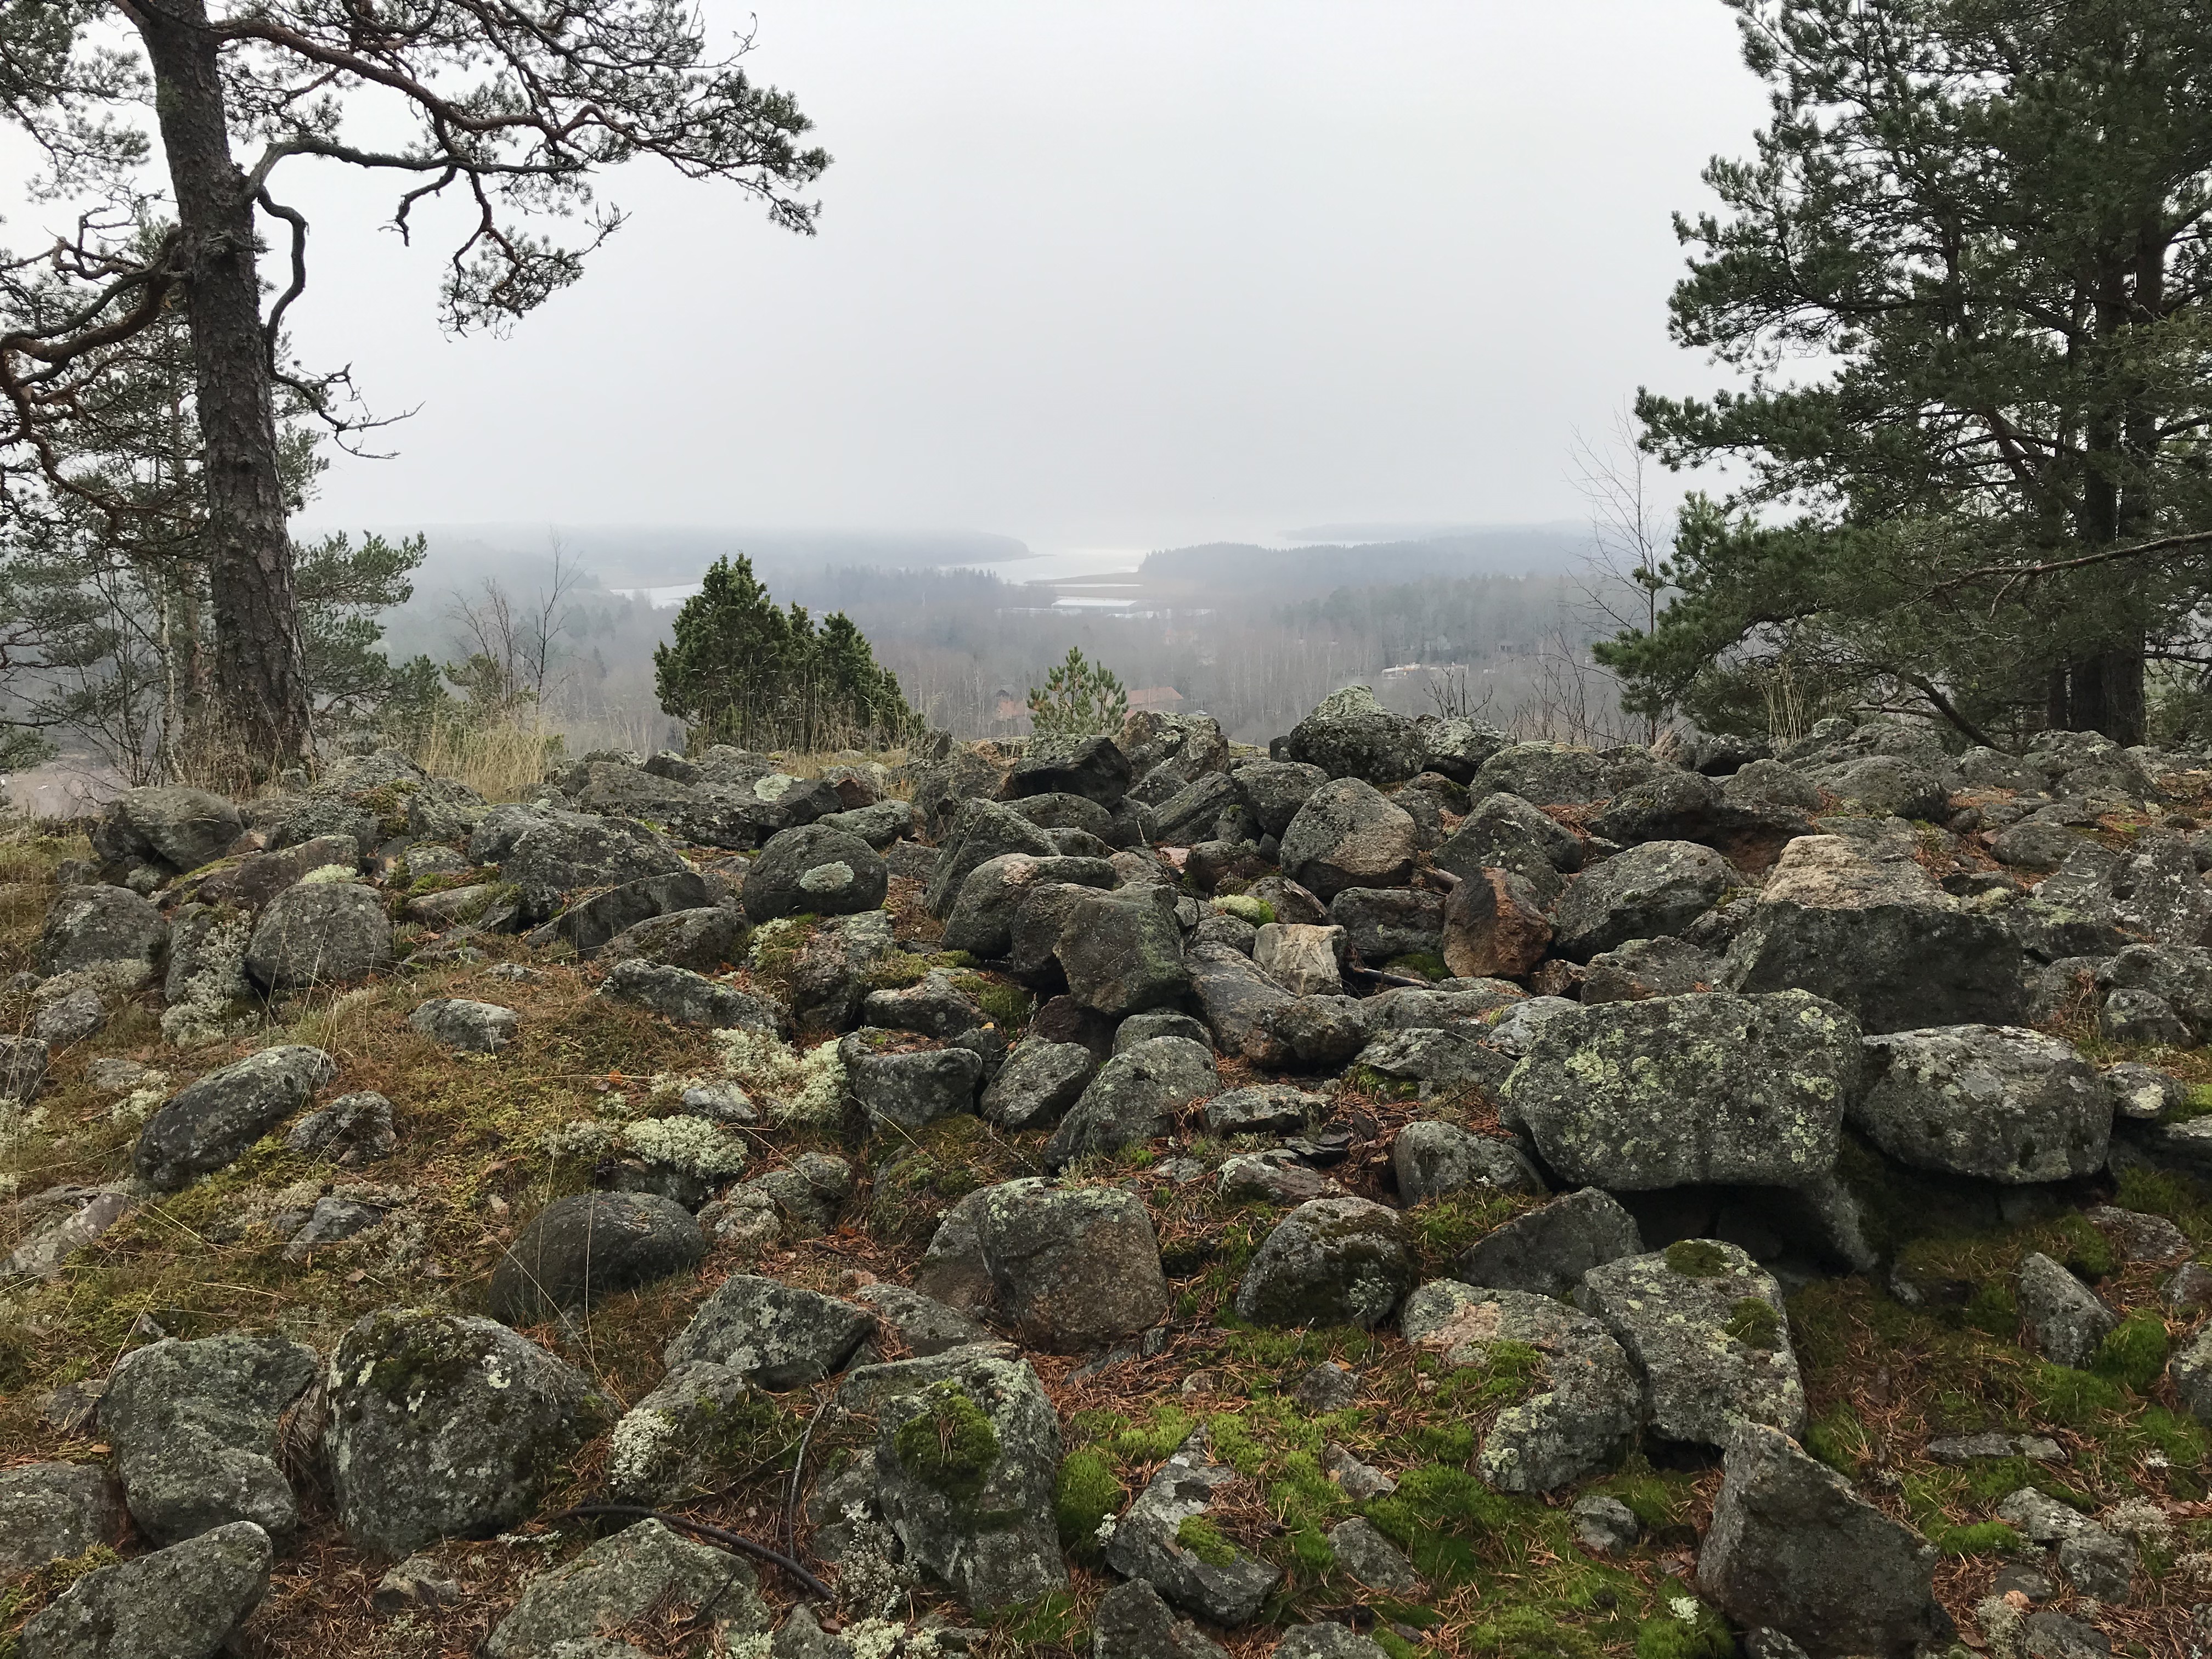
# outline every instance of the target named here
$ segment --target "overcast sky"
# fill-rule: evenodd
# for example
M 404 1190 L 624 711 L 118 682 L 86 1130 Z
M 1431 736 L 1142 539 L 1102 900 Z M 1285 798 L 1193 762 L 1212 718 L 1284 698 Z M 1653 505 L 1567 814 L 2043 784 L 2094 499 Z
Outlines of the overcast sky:
M 1711 386 L 1714 371 L 1666 340 L 1664 301 L 1682 261 L 1668 216 L 1705 200 L 1697 174 L 1712 152 L 1744 153 L 1764 107 L 1720 0 L 1268 0 L 769 2 L 760 6 L 754 73 L 794 93 L 832 155 L 818 237 L 779 233 L 738 193 L 641 167 L 614 176 L 605 192 L 635 215 L 584 279 L 502 339 L 442 337 L 434 317 L 440 246 L 420 234 L 411 252 L 371 222 L 382 198 L 294 162 L 285 194 L 316 208 L 313 289 L 292 315 L 311 360 L 349 362 L 376 406 L 421 410 L 388 436 L 396 460 L 337 462 L 311 516 L 319 524 L 502 521 L 980 528 L 1051 547 L 1159 545 L 1346 520 L 1528 522 L 1578 515 L 1568 456 L 1575 430 L 1597 431 L 1641 382 L 1683 390 Z M 744 24 L 750 8 L 707 0 L 718 28 Z

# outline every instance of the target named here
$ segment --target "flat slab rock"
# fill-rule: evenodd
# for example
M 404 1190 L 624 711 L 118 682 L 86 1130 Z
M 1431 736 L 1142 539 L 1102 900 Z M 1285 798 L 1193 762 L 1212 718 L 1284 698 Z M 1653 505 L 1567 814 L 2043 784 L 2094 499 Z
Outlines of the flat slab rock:
M 769 1630 L 769 1609 L 758 1594 L 756 1571 L 744 1558 L 685 1537 L 657 1520 L 646 1520 L 599 1540 L 575 1557 L 529 1581 L 514 1610 L 495 1628 L 483 1648 L 489 1659 L 531 1659 L 556 1651 L 556 1644 L 622 1628 L 647 1614 L 681 1609 L 710 1630 L 732 1635 L 753 1635 Z
M 25 1625 L 19 1638 L 20 1659 L 208 1659 L 267 1593 L 273 1553 L 267 1534 L 250 1522 L 236 1522 L 176 1545 L 88 1573 Z
M 723 1364 L 763 1388 L 778 1392 L 816 1381 L 842 1369 L 874 1327 L 865 1308 L 755 1275 L 734 1274 L 726 1280 L 665 1349 L 663 1360 L 671 1368 L 701 1359 Z
M 1241 1480 L 1235 1468 L 1212 1462 L 1203 1431 L 1200 1430 L 1170 1457 L 1115 1525 L 1105 1552 L 1108 1564 L 1126 1577 L 1147 1581 L 1174 1604 L 1222 1626 L 1249 1624 L 1283 1575 L 1279 1569 L 1229 1547 L 1224 1559 L 1208 1563 L 1176 1540 L 1185 1521 L 1204 1518 L 1218 1491 Z

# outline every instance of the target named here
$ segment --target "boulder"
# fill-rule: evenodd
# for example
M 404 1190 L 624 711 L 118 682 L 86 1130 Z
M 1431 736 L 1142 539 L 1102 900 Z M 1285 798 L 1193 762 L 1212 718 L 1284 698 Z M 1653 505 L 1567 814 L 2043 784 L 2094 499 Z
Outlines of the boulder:
M 881 854 L 899 841 L 921 833 L 914 805 L 908 800 L 890 799 L 854 809 L 825 814 L 813 822 L 823 828 L 854 836 Z
M 2124 854 L 2089 843 L 2075 849 L 2036 890 L 2039 901 L 2109 920 L 2127 933 L 2179 947 L 2204 945 L 2212 925 L 2212 889 L 2199 872 L 2188 844 L 2173 834 L 2152 832 L 2140 836 Z
M 1455 976 L 1476 979 L 1517 979 L 1532 973 L 1549 950 L 1554 931 L 1534 889 L 1524 878 L 1504 868 L 1481 868 L 1459 881 L 1443 910 L 1441 950 L 1445 963 Z
M 710 1362 L 694 1362 L 672 1369 L 657 1386 L 623 1416 L 610 1437 L 606 1477 L 611 1493 L 619 1500 L 652 1505 L 693 1498 L 718 1486 L 733 1414 L 744 1411 L 755 1401 L 751 1387 L 736 1371 Z
M 718 1029 L 746 1029 L 779 1036 L 789 1034 L 792 1015 L 771 998 L 715 981 L 690 970 L 632 957 L 617 963 L 602 982 L 597 994 L 635 1005 L 679 1024 Z
M 1587 853 L 1583 842 L 1563 825 L 1526 800 L 1509 793 L 1487 794 L 1473 805 L 1458 830 L 1437 849 L 1432 859 L 1437 866 L 1465 878 L 1481 867 L 1507 868 L 1529 882 L 1547 908 L 1564 888 L 1563 876 L 1580 870 Z
M 1625 1454 L 1637 1431 L 1641 1396 L 1637 1378 L 1621 1346 L 1596 1320 L 1542 1295 L 1509 1290 L 1474 1288 L 1452 1279 L 1424 1284 L 1408 1296 L 1400 1324 L 1408 1345 L 1439 1355 L 1446 1366 L 1472 1366 L 1497 1376 L 1509 1364 L 1528 1367 L 1523 1396 L 1504 1407 L 1482 1432 L 1475 1468 L 1486 1486 L 1508 1493 L 1548 1492 L 1609 1468 Z
M 1176 1114 L 1217 1090 L 1218 1076 L 1215 1055 L 1203 1045 L 1171 1036 L 1140 1043 L 1104 1062 L 1042 1150 L 1042 1159 L 1048 1169 L 1058 1170 L 1085 1155 L 1112 1152 L 1170 1133 Z
M 1316 766 L 1334 779 L 1355 778 L 1374 785 L 1397 783 L 1417 775 L 1425 764 L 1425 746 L 1413 720 L 1388 712 L 1366 686 L 1352 686 L 1333 694 L 1298 722 L 1280 748 L 1282 760 Z
M 1647 842 L 1584 870 L 1570 884 L 1557 906 L 1553 920 L 1556 949 L 1570 960 L 1583 962 L 1632 939 L 1679 934 L 1715 905 L 1740 878 L 1728 860 L 1710 848 L 1682 841 Z
M 1263 975 L 1249 957 L 1227 946 L 1200 944 L 1188 952 L 1188 972 L 1206 1022 L 1223 1054 L 1243 1056 L 1262 1070 L 1336 1071 L 1358 1054 L 1367 1041 L 1369 1027 L 1364 1005 L 1347 997 L 1292 995 Z
M 316 1380 L 320 1364 L 313 1350 L 277 1338 L 225 1335 L 193 1341 L 161 1340 L 131 1352 L 118 1364 L 100 1403 L 100 1430 L 112 1444 L 131 1514 L 141 1529 L 157 1543 L 169 1545 L 243 1520 L 276 1535 L 290 1532 L 298 1522 L 297 1503 L 279 1463 L 278 1431 L 281 1416 Z
M 1331 1110 L 1331 1102 L 1324 1096 L 1304 1091 L 1287 1085 L 1254 1085 L 1232 1090 L 1214 1097 L 1204 1108 L 1204 1120 L 1209 1133 L 1227 1138 L 1243 1134 L 1275 1134 L 1301 1132 L 1320 1122 Z
M 587 888 L 611 887 L 654 876 L 678 874 L 689 867 L 674 846 L 660 836 L 629 819 L 541 809 L 495 808 L 481 820 L 471 838 L 468 854 L 473 864 L 499 864 L 505 881 L 538 893 L 557 895 Z
M 1644 1252 L 1644 1244 L 1634 1218 L 1612 1196 L 1595 1187 L 1582 1188 L 1511 1219 L 1474 1243 L 1463 1253 L 1455 1268 L 1455 1275 L 1467 1284 L 1559 1298 L 1571 1296 L 1589 1269 Z
M 1849 1014 L 1815 996 L 1790 992 L 1755 998 L 1714 994 L 1602 1005 L 1563 1012 L 1542 1023 L 1503 1090 L 1508 1123 L 1526 1127 L 1547 1164 L 1570 1181 L 1631 1191 L 1719 1182 L 1793 1187 L 1828 1174 L 1835 1163 L 1840 1125 L 1860 1068 L 1860 1034 Z
M 1867 1038 L 1863 1086 L 1851 1097 L 1849 1120 L 1888 1156 L 1912 1167 L 2017 1185 L 2092 1175 L 2105 1166 L 2113 1119 L 2111 1089 L 2072 1046 L 2056 1037 L 2019 1027 L 1965 1025 L 1886 1034 Z
M 653 1194 L 595 1191 L 562 1197 L 544 1208 L 507 1249 L 493 1273 L 489 1294 L 491 1316 L 511 1326 L 532 1324 L 565 1312 L 586 1310 L 609 1297 L 689 1269 L 703 1257 L 707 1247 L 698 1223 L 682 1205 Z
M 1080 794 L 1062 792 L 1040 793 L 1021 798 L 1010 798 L 1007 803 L 1016 812 L 1044 830 L 1072 830 L 1085 833 L 1104 843 L 1115 836 L 1115 817 L 1107 807 Z
M 376 891 L 352 881 L 304 882 L 283 890 L 263 910 L 246 948 L 245 963 L 254 981 L 274 994 L 356 981 L 389 965 L 392 959 L 391 921 Z
M 1264 833 L 1280 838 L 1307 799 L 1328 780 L 1329 775 L 1319 766 L 1294 762 L 1253 761 L 1237 766 L 1232 776 L 1253 817 Z
M 754 1275 L 735 1274 L 726 1279 L 664 1351 L 664 1361 L 670 1369 L 703 1360 L 720 1364 L 764 1389 L 778 1392 L 805 1385 L 837 1372 L 848 1363 L 873 1327 L 866 1310 L 848 1303 Z
M 744 1558 L 687 1538 L 657 1519 L 647 1519 L 595 1542 L 573 1559 L 530 1578 L 515 1608 L 494 1628 L 482 1648 L 488 1659 L 538 1659 L 568 1653 L 574 1645 L 644 1621 L 684 1616 L 716 1632 L 741 1638 L 763 1635 L 771 1625 L 770 1609 L 758 1594 L 757 1574 Z
M 1102 890 L 1113 888 L 1116 878 L 1112 865 L 1104 858 L 1054 856 L 1043 858 L 1019 853 L 998 855 L 983 862 L 969 875 L 945 919 L 942 948 L 994 960 L 1006 957 L 1012 952 L 1013 927 L 1029 892 L 1036 886 L 1061 884 Z
M 2212 1427 L 2212 1326 L 2207 1326 L 2174 1354 L 2168 1365 L 2168 1374 L 2177 1396 L 2199 1423 Z
M 42 927 L 38 962 L 40 974 L 53 975 L 113 964 L 125 964 L 127 975 L 143 983 L 167 948 L 168 928 L 158 908 L 146 897 L 120 886 L 65 886 L 49 908 Z
M 1169 793 L 1204 774 L 1220 771 L 1229 763 L 1230 746 L 1217 720 L 1205 714 L 1177 714 L 1140 709 L 1127 716 L 1115 744 L 1128 758 L 1136 777 Z
M 791 922 L 775 924 L 757 934 L 748 962 L 757 983 L 771 958 L 781 958 L 767 977 L 781 978 L 787 994 L 791 1017 L 801 1028 L 846 1032 L 858 1025 L 867 994 L 874 988 L 873 970 L 897 951 L 890 914 L 873 910 L 826 919 L 799 933 L 795 951 L 784 939 L 775 940 L 772 950 L 764 948 L 775 927 L 791 927 Z
M 1083 1353 L 1150 1328 L 1166 1316 L 1170 1304 L 1154 1230 L 1146 1207 L 1136 1195 L 1115 1187 L 1068 1187 L 1030 1177 L 987 1188 L 978 1195 L 973 1216 L 996 1308 L 1025 1344 L 1054 1352 Z
M 1327 1622 L 1297 1626 L 1287 1630 L 1274 1650 L 1274 1659 L 1388 1659 L 1388 1650 L 1368 1637 L 1358 1634 L 1343 1624 Z
M 1939 822 L 1948 815 L 1949 800 L 1942 781 L 1933 770 L 1902 756 L 1873 755 L 1808 770 L 1808 777 L 1839 799 L 1875 816 Z
M 1355 777 L 1341 777 L 1317 788 L 1299 809 L 1281 838 L 1280 863 L 1285 872 L 1326 903 L 1346 888 L 1403 886 L 1410 876 L 1417 848 L 1413 818 L 1369 784 Z
M 1399 1131 L 1391 1144 L 1391 1159 L 1401 1199 L 1410 1207 L 1476 1185 L 1509 1192 L 1542 1192 L 1542 1182 L 1512 1141 L 1474 1133 L 1454 1124 L 1432 1120 L 1411 1122 Z
M 1028 1362 L 1000 1353 L 969 1349 L 939 1357 L 940 1375 L 921 1389 L 893 1394 L 877 1408 L 876 1502 L 910 1561 L 945 1586 L 970 1609 L 983 1611 L 1030 1601 L 1066 1588 L 1068 1577 L 1056 1535 L 1053 1498 L 1062 1449 L 1056 1412 Z
M 1011 1131 L 1055 1125 L 1077 1102 L 1097 1071 L 1099 1060 L 1082 1044 L 1048 1042 L 1031 1036 L 1016 1047 L 982 1093 L 980 1113 L 987 1120 Z
M 1616 791 L 1614 768 L 1592 750 L 1546 741 L 1517 743 L 1495 751 L 1480 766 L 1469 784 L 1478 795 L 1508 793 L 1537 806 L 1579 804 L 1609 799 Z
M 198 1176 L 226 1167 L 302 1105 L 316 1090 L 337 1076 L 337 1062 L 324 1051 L 297 1044 L 267 1049 L 201 1077 L 165 1102 L 147 1121 L 134 1151 L 134 1166 L 140 1178 L 160 1191 L 177 1191 Z
M 1923 1538 L 1853 1494 L 1850 1484 L 1771 1425 L 1747 1421 L 1735 1428 L 1726 1444 L 1725 1473 L 1698 1565 L 1698 1588 L 1740 1624 L 1777 1631 L 1793 1639 L 1810 1659 L 1854 1659 L 1859 1656 L 1908 1656 L 1948 1641 L 1955 1630 L 1933 1595 L 1932 1582 L 1938 1553 Z
M 1254 1323 L 1279 1326 L 1354 1325 L 1370 1329 L 1388 1318 L 1414 1280 L 1414 1267 L 1405 1224 L 1399 1213 L 1364 1199 L 1322 1198 L 1302 1204 L 1274 1228 L 1251 1260 L 1237 1291 L 1235 1307 L 1239 1316 Z
M 1346 943 L 1343 928 L 1294 923 L 1269 923 L 1256 929 L 1252 960 L 1261 973 L 1294 995 L 1340 994 L 1344 988 L 1339 963 Z
M 1128 1579 L 1146 1581 L 1176 1605 L 1225 1627 L 1249 1624 L 1282 1577 L 1280 1571 L 1223 1540 L 1200 1552 L 1191 1549 L 1186 1523 L 1204 1522 L 1218 1492 L 1242 1480 L 1235 1468 L 1212 1462 L 1202 1429 L 1190 1437 L 1154 1474 L 1143 1492 L 1117 1522 L 1105 1552 L 1108 1565 Z
M 1802 837 L 1788 844 L 1725 957 L 1720 981 L 1729 990 L 1756 994 L 1797 988 L 1826 998 L 1854 1013 L 1867 1030 L 1881 1032 L 1966 1023 L 2019 1024 L 2027 1009 L 2028 960 L 2017 933 L 1999 916 L 1968 908 L 1937 889 L 1913 857 L 1911 839 L 1869 841 L 1837 835 Z
M 1090 1650 L 1092 1659 L 1226 1659 L 1225 1651 L 1205 1637 L 1190 1620 L 1178 1620 L 1158 1590 L 1144 1579 L 1129 1579 L 1114 1585 L 1099 1601 L 1095 1610 Z
M 949 915 L 969 874 L 988 860 L 1013 852 L 1041 858 L 1055 857 L 1057 850 L 1047 832 L 1011 808 L 991 800 L 970 799 L 963 803 L 941 848 L 937 866 L 925 891 L 924 903 L 931 914 L 941 919 Z
M 880 856 L 865 841 L 841 831 L 810 823 L 773 835 L 746 869 L 743 887 L 744 908 L 754 924 L 795 915 L 843 915 L 880 907 L 888 891 L 888 870 Z
M 1084 737 L 1033 736 L 1007 775 L 1004 793 L 1008 800 L 1066 793 L 1109 808 L 1127 793 L 1133 776 L 1130 762 L 1110 737 L 1097 735 Z
M 1080 1006 L 1118 1018 L 1174 1003 L 1189 988 L 1181 934 L 1171 912 L 1143 895 L 1103 894 L 1075 902 L 1066 909 L 1054 948 L 1073 997 Z
M 131 788 L 107 804 L 90 835 L 95 854 L 110 865 L 150 864 L 166 874 L 191 871 L 222 857 L 243 833 L 244 824 L 236 805 L 222 796 L 189 787 L 155 787 Z
M 1712 990 L 1721 972 L 1719 958 L 1680 938 L 1663 937 L 1651 939 L 1632 939 L 1614 950 L 1594 955 L 1585 968 L 1579 1000 L 1585 1005 L 1688 994 Z
M 865 1113 L 872 1127 L 913 1131 L 946 1115 L 973 1110 L 986 1067 L 980 1054 L 959 1047 L 884 1052 L 875 1047 L 874 1038 L 886 1035 L 862 1030 L 841 1039 L 838 1052 L 846 1073 L 848 1092 Z
M 239 1521 L 159 1551 L 85 1574 L 25 1624 L 15 1641 L 20 1659 L 212 1659 L 267 1592 L 273 1553 L 267 1534 L 250 1522 Z
M 951 974 L 941 969 L 931 969 L 921 981 L 906 988 L 872 991 L 864 1001 L 862 1013 L 866 1025 L 878 1030 L 908 1031 L 939 1039 L 952 1037 L 990 1023 L 979 1005 L 954 982 Z
M 1626 789 L 1588 823 L 1592 835 L 1625 846 L 1658 841 L 1690 842 L 1714 848 L 1747 868 L 1768 865 L 1787 841 L 1812 829 L 1802 811 L 1739 794 L 1732 797 L 1711 779 L 1693 771 L 1668 770 Z
M 617 962 L 631 958 L 710 975 L 744 959 L 751 929 L 743 910 L 733 906 L 710 904 L 672 910 L 634 922 L 610 938 L 602 952 L 605 957 Z
M 1150 839 L 1164 844 L 1187 847 L 1215 838 L 1223 815 L 1248 810 L 1242 789 L 1233 776 L 1217 772 L 1203 775 L 1180 787 L 1158 804 L 1152 821 Z
M 1471 782 L 1482 764 L 1501 750 L 1511 745 L 1512 738 L 1507 732 L 1486 723 L 1463 717 L 1423 715 L 1414 722 L 1422 744 L 1424 769 L 1441 775 L 1462 786 Z
M 39 1462 L 0 1470 L 0 1580 L 39 1571 L 52 1562 L 74 1559 L 95 1547 L 112 1546 L 122 1536 L 126 1517 L 120 1487 L 104 1468 L 94 1463 Z
M 564 939 L 585 959 L 599 956 L 619 935 L 650 920 L 672 913 L 717 905 L 718 890 L 699 874 L 688 869 L 671 873 L 647 876 L 597 890 L 569 906 L 543 928 L 532 933 L 526 942 L 538 946 Z M 731 912 L 742 923 L 742 912 Z
M 51 1059 L 51 1044 L 43 1037 L 0 1035 L 0 1100 L 29 1101 L 35 1096 L 48 1071 Z
M 963 1314 L 916 1290 L 879 1281 L 854 1291 L 853 1299 L 870 1310 L 878 1330 L 888 1339 L 887 1351 L 902 1351 L 916 1357 L 931 1357 L 970 1345 L 989 1343 L 994 1340 L 988 1329 Z
M 1605 1324 L 1635 1363 L 1644 1380 L 1645 1420 L 1651 1433 L 1665 1440 L 1725 1448 L 1737 1425 L 1748 1420 L 1796 1435 L 1806 1419 L 1805 1400 L 1778 1283 L 1737 1246 L 1713 1240 L 1691 1238 L 1653 1254 L 1620 1259 L 1589 1268 L 1575 1293 L 1575 1304 Z
M 1421 889 L 1349 889 L 1340 890 L 1329 902 L 1329 921 L 1344 930 L 1348 944 L 1370 965 L 1380 965 L 1403 956 L 1442 953 L 1445 921 L 1444 896 Z
M 1201 1022 L 1184 1013 L 1163 1010 L 1133 1015 L 1121 1021 L 1115 1029 L 1110 1052 L 1119 1054 L 1141 1042 L 1160 1036 L 1178 1036 L 1211 1047 L 1211 1034 Z
M 422 1310 L 387 1309 L 366 1316 L 349 1330 L 331 1355 L 326 1376 L 329 1411 L 324 1441 L 341 1522 L 355 1547 L 396 1558 L 447 1536 L 483 1536 L 511 1526 L 527 1514 L 546 1485 L 567 1474 L 566 1460 L 575 1447 L 605 1425 L 608 1405 L 580 1373 L 494 1320 Z
M 1824 804 L 1820 788 L 1792 767 L 1770 757 L 1761 757 L 1740 767 L 1722 783 L 1723 799 L 1735 805 L 1795 808 L 1808 811 L 1816 811 Z
M 434 1042 L 462 1052 L 496 1054 L 512 1043 L 519 1022 L 515 1011 L 501 1006 L 461 999 L 434 999 L 419 1005 L 408 1018 L 409 1027 Z
M 2031 1252 L 2021 1261 L 2015 1289 L 2021 1317 L 2033 1336 L 2036 1346 L 2055 1364 L 2086 1370 L 2104 1340 L 2119 1323 L 2119 1316 L 2061 1264 L 2041 1252 Z

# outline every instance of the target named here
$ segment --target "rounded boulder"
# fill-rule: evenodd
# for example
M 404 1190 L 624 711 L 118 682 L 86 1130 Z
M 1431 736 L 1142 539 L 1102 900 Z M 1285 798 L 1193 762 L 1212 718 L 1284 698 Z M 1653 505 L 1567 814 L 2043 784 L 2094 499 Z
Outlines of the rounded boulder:
M 795 915 L 842 915 L 878 908 L 888 892 L 888 869 L 881 857 L 859 836 L 811 823 L 772 836 L 747 871 L 743 887 L 743 906 L 755 924 Z

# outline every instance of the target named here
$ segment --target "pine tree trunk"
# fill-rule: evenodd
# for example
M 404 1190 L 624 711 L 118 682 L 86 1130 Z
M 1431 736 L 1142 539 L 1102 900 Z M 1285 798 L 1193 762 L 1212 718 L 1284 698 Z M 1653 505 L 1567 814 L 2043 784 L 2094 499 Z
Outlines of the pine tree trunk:
M 252 201 L 230 152 L 216 39 L 209 30 L 204 0 L 137 0 L 134 11 L 155 76 L 157 113 L 181 231 L 207 501 L 207 542 L 215 638 L 215 676 L 223 735 L 258 776 L 302 761 L 308 751 L 311 708 L 294 589 L 294 563 L 279 471 L 270 380 L 262 331 Z

